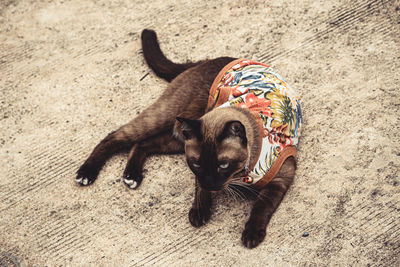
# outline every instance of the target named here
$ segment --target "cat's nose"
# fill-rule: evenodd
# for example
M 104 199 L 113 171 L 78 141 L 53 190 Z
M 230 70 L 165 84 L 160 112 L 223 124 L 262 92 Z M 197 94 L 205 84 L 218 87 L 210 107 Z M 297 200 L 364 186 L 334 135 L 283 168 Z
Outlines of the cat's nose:
M 223 189 L 222 187 L 208 186 L 202 186 L 203 189 L 210 192 L 214 192 L 219 191 Z
M 222 183 L 217 179 L 213 176 L 210 176 L 208 175 L 204 177 L 204 183 L 202 183 L 202 188 L 208 191 L 218 191 L 222 189 L 223 189 L 223 183 Z

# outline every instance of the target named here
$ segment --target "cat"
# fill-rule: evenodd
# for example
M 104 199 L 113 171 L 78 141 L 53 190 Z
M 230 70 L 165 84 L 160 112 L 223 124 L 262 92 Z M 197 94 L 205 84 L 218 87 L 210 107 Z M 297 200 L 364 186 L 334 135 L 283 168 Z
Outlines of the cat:
M 151 30 L 143 30 L 141 36 L 143 52 L 146 62 L 156 75 L 170 82 L 158 100 L 129 122 L 107 136 L 99 143 L 77 172 L 76 182 L 84 187 L 93 183 L 102 167 L 111 155 L 130 148 L 127 164 L 123 174 L 123 181 L 131 189 L 137 188 L 143 180 L 143 167 L 146 157 L 153 154 L 164 154 L 185 153 L 188 166 L 195 175 L 195 190 L 193 204 L 189 212 L 189 222 L 197 228 L 208 222 L 211 216 L 212 194 L 218 191 L 243 189 L 258 193 L 249 218 L 242 233 L 242 243 L 249 248 L 257 247 L 265 238 L 267 225 L 293 180 L 296 168 L 295 151 L 301 123 L 301 112 L 298 99 L 280 76 L 267 65 L 249 60 L 227 57 L 177 64 L 167 59 L 161 50 L 155 32 Z M 293 113 L 282 114 L 277 112 L 286 107 Z

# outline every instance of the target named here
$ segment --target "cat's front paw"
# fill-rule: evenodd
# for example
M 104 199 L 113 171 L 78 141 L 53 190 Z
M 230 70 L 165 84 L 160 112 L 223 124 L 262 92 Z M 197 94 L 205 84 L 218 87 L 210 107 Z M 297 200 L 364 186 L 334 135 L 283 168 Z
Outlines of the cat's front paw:
M 199 227 L 203 225 L 208 222 L 211 216 L 211 212 L 210 209 L 199 209 L 191 208 L 189 212 L 189 220 L 191 224 L 195 227 Z
M 266 230 L 264 229 L 257 229 L 257 227 L 253 225 L 246 225 L 245 229 L 242 234 L 242 238 L 241 239 L 243 244 L 248 248 L 253 248 L 259 245 L 264 239 L 266 235 Z
M 123 180 L 125 184 L 126 185 L 130 188 L 132 189 L 136 189 L 141 183 L 143 179 L 143 175 L 142 172 L 136 170 L 136 168 L 129 166 L 125 169 L 123 176 Z
M 77 172 L 77 177 L 76 175 L 75 181 L 80 185 L 85 186 L 89 185 L 93 183 L 97 177 L 99 172 L 97 169 L 93 167 L 88 164 L 83 164 L 79 169 Z

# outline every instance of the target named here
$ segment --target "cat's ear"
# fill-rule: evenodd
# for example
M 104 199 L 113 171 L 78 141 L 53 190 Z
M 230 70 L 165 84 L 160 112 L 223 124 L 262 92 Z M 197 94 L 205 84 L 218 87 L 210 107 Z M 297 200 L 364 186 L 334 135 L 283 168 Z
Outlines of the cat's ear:
M 180 117 L 176 117 L 176 120 L 180 123 L 181 127 L 182 134 L 185 140 L 186 140 L 197 137 L 198 139 L 201 135 L 201 122 L 198 120 L 194 120 Z
M 244 146 L 248 145 L 247 144 L 246 131 L 244 125 L 239 121 L 230 121 L 225 124 L 225 125 L 221 135 L 219 139 L 222 140 L 226 138 L 232 137 L 236 137 L 240 138 L 241 141 Z

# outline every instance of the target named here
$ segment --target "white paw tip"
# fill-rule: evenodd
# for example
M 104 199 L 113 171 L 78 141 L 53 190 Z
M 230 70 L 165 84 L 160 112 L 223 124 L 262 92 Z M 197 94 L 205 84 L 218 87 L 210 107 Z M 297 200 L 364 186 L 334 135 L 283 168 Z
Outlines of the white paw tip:
M 84 185 L 87 185 L 88 183 L 88 179 L 86 178 L 85 177 L 82 181 L 83 186 Z
M 75 180 L 77 183 L 81 183 L 82 182 L 82 178 L 76 178 Z
M 129 185 L 132 185 L 135 181 L 134 180 L 124 179 L 124 182 Z
M 136 188 L 137 186 L 137 182 L 135 181 L 132 182 L 134 183 L 129 186 L 131 188 Z
M 130 186 L 131 189 L 133 189 L 137 187 L 138 183 L 135 181 L 133 181 L 133 182 Z

